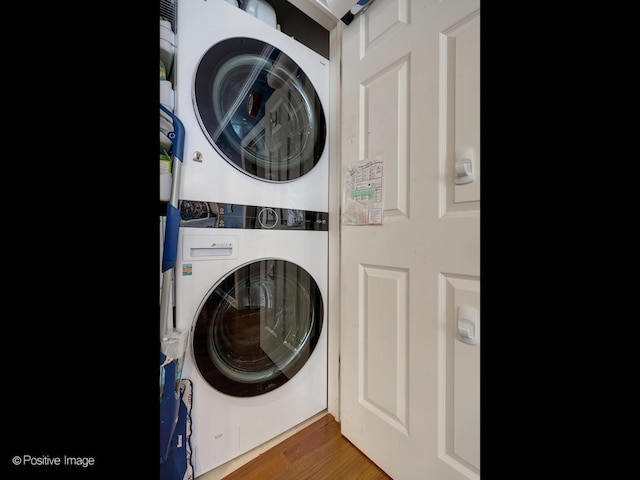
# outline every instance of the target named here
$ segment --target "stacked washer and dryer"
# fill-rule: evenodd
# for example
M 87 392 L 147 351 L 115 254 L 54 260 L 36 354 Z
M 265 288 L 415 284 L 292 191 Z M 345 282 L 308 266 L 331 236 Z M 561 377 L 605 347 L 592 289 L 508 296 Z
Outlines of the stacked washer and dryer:
M 327 344 L 329 144 L 328 138 L 329 60 L 272 26 L 224 0 L 182 0 L 177 3 L 177 46 L 174 68 L 175 110 L 185 127 L 184 156 L 179 193 L 180 226 L 175 275 L 176 328 L 191 332 L 181 376 L 193 382 L 191 443 L 196 477 L 258 446 L 327 408 Z

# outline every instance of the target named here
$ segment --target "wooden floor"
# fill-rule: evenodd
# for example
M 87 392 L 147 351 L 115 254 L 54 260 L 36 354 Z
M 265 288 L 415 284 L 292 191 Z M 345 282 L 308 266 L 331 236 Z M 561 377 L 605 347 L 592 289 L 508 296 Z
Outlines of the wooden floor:
M 225 477 L 224 480 L 369 480 L 387 480 L 392 479 L 372 462 L 340 433 L 340 426 L 331 414 L 327 414 L 318 420 Z

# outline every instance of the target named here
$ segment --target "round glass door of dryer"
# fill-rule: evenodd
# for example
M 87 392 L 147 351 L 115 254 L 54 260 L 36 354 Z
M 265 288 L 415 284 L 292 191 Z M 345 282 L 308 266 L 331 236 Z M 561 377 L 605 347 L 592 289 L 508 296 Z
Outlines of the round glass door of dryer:
M 221 392 L 235 397 L 249 397 L 264 394 L 279 387 L 294 377 L 310 358 L 319 340 L 323 322 L 323 303 L 321 293 L 317 284 L 308 272 L 296 264 L 281 259 L 264 259 L 244 265 L 226 275 L 208 294 L 201 307 L 193 328 L 193 351 L 196 364 L 202 376 L 212 387 Z
M 197 117 L 204 134 L 215 149 L 227 162 L 251 177 L 268 182 L 288 182 L 306 175 L 319 161 L 325 147 L 327 134 L 325 115 L 320 99 L 311 81 L 300 67 L 286 54 L 268 43 L 253 38 L 233 37 L 215 44 L 202 57 L 197 67 L 194 82 L 194 105 Z

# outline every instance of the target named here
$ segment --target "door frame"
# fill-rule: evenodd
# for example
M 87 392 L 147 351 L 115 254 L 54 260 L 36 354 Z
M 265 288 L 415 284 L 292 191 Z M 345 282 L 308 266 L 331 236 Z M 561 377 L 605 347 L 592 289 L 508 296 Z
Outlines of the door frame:
M 328 304 L 327 318 L 328 326 L 327 336 L 328 350 L 328 412 L 334 416 L 336 421 L 340 422 L 340 385 L 340 334 L 341 330 L 340 307 L 340 231 L 341 225 L 340 216 L 342 184 L 341 165 L 341 66 L 341 52 L 343 24 L 338 22 L 329 34 L 330 77 L 329 126 L 328 136 L 329 142 L 329 227 Z

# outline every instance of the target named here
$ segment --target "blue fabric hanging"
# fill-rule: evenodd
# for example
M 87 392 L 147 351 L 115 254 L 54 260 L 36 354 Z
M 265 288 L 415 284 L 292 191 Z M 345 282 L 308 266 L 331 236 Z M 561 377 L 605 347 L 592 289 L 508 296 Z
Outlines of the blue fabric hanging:
M 175 385 L 176 378 L 175 373 L 176 364 L 172 360 L 167 362 L 167 356 L 160 351 L 160 367 L 161 365 L 160 377 L 160 463 L 164 462 L 168 456 L 175 428 L 178 420 L 179 404 L 180 397 Z
M 178 389 L 176 392 L 175 381 L 175 361 L 166 362 L 167 358 L 161 351 L 160 355 L 161 377 L 160 415 L 160 480 L 192 480 L 194 476 L 191 454 L 192 453 L 190 440 L 192 427 L 191 418 L 192 396 L 192 382 L 187 379 L 180 380 Z

